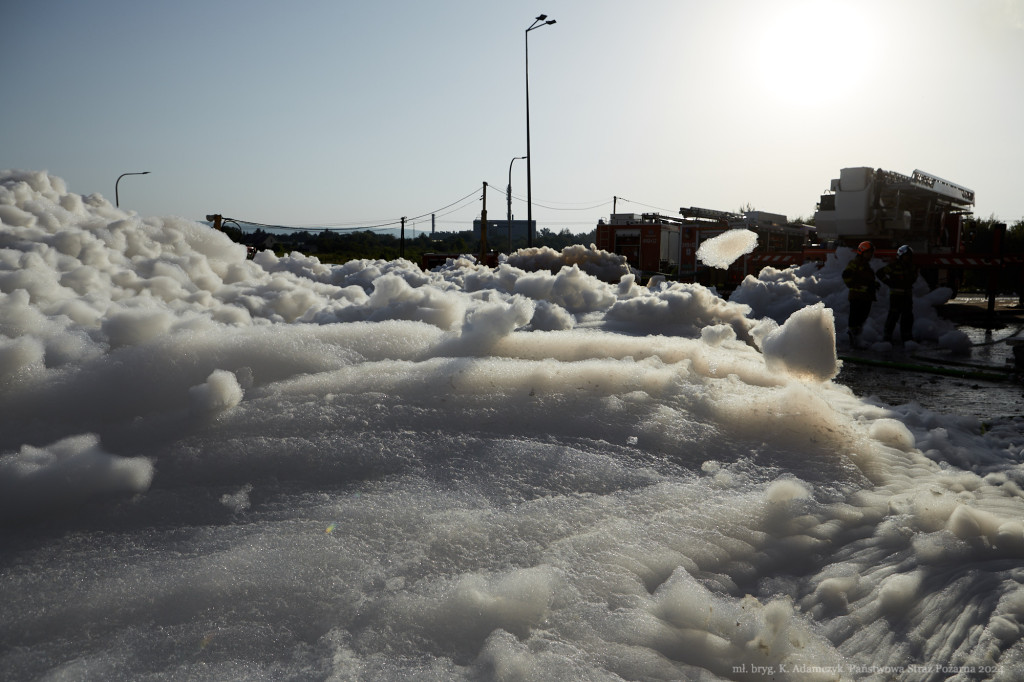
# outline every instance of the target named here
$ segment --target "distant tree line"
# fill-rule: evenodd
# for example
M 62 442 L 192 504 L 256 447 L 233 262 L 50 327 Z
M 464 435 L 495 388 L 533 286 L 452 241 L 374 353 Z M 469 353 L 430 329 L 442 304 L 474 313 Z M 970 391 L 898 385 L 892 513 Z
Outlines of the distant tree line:
M 993 215 L 986 219 L 979 219 L 973 218 L 965 221 L 962 236 L 965 251 L 969 253 L 991 253 L 994 245 L 995 233 L 995 225 L 1001 223 L 1006 224 L 1007 228 L 1003 242 L 1003 253 L 1019 253 L 1024 252 L 1024 219 L 1009 224 Z
M 995 243 L 995 226 L 1000 223 L 1007 225 L 1001 248 L 1002 255 L 1017 255 L 1024 254 L 1024 218 L 1010 224 L 991 215 L 988 219 L 971 218 L 965 221 L 961 237 L 964 251 L 970 254 L 987 255 L 992 254 Z M 960 289 L 966 291 L 984 291 L 988 285 L 988 275 L 982 271 L 965 271 Z M 1016 270 L 1007 270 L 1002 273 L 997 287 L 1001 292 L 1015 291 L 1019 293 L 1020 283 Z
M 259 250 L 270 249 L 280 256 L 295 251 L 316 257 L 323 263 L 341 264 L 350 260 L 365 259 L 395 260 L 399 258 L 402 244 L 399 237 L 389 233 L 378 233 L 368 230 L 338 232 L 325 230 L 318 233 L 301 231 L 284 234 L 270 233 L 262 229 L 248 232 L 227 224 L 223 230 L 232 240 Z M 424 253 L 479 254 L 480 241 L 471 231 L 427 233 L 419 230 L 415 237 L 405 237 L 404 258 L 419 264 Z M 547 246 L 558 251 L 573 244 L 589 245 L 596 240 L 596 229 L 586 234 L 573 234 L 566 228 L 557 233 L 542 227 L 534 236 L 533 247 Z M 493 235 L 488 240 L 489 250 L 503 252 L 509 251 L 507 236 Z M 512 241 L 512 251 L 527 247 L 526 238 L 522 237 Z

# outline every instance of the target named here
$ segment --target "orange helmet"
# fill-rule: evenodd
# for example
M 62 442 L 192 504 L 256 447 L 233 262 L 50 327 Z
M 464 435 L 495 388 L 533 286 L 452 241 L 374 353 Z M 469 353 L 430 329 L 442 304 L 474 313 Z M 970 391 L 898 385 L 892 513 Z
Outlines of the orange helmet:
M 874 247 L 872 243 L 868 241 L 863 241 L 858 245 L 857 250 L 857 254 L 864 254 L 870 251 L 874 251 Z

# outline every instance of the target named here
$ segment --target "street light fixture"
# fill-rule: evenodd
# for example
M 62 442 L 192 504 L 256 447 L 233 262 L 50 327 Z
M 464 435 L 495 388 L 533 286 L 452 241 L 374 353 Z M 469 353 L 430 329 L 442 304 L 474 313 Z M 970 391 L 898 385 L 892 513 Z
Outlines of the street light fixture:
M 512 244 L 512 201 L 511 178 L 512 166 L 515 160 L 527 159 L 527 156 L 523 156 L 519 157 L 515 157 L 510 161 L 509 170 L 509 174 L 507 190 L 507 199 L 508 211 L 507 215 L 508 225 L 508 248 L 509 254 L 511 254 Z M 527 228 L 529 232 L 529 223 Z
M 527 195 L 528 207 L 527 240 L 528 247 L 532 247 L 533 243 L 532 216 L 532 188 L 531 165 L 530 132 L 529 99 L 529 71 L 528 48 L 528 35 L 530 31 L 545 25 L 556 24 L 555 19 L 548 20 L 546 14 L 540 14 L 525 31 L 526 57 L 526 117 L 527 139 Z
M 115 206 L 119 207 L 118 182 L 119 183 L 121 178 L 127 175 L 139 175 L 150 174 L 149 170 L 144 172 L 136 172 L 124 173 L 120 175 L 115 183 Z

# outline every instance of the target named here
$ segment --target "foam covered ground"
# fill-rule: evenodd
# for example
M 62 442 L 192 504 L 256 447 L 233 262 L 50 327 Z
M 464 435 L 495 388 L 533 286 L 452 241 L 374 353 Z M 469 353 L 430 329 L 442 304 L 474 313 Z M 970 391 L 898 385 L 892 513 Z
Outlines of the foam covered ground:
M 837 383 L 836 329 L 844 330 L 841 260 L 752 277 L 728 301 L 699 285 L 600 281 L 621 259 L 589 249 L 520 252 L 492 270 L 464 258 L 428 273 L 405 261 L 358 261 L 331 267 L 303 254 L 255 256 L 202 223 L 123 212 L 98 195 L 79 196 L 47 172 L 0 171 L 0 675 L 4 679 L 682 679 L 1019 679 L 1024 673 L 1024 508 L 1021 421 L 1008 419 L 983 427 L 976 419 L 863 400 Z M 924 343 L 955 343 L 957 333 L 930 314 L 926 295 L 918 317 Z

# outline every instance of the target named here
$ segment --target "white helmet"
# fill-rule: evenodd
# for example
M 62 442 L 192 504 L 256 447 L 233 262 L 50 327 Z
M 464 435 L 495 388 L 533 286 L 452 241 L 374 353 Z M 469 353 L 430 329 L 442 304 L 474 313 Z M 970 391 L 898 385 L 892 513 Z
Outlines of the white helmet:
M 913 255 L 913 249 L 908 245 L 903 245 L 898 248 L 897 253 L 897 257 L 901 258 L 906 255 Z

